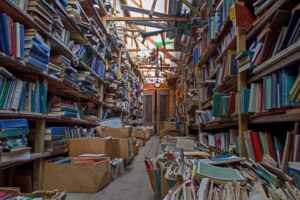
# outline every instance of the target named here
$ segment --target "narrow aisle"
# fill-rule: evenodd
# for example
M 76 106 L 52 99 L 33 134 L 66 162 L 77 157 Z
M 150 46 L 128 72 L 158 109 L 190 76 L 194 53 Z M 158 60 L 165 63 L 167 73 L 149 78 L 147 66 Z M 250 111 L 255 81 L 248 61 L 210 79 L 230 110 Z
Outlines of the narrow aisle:
M 159 140 L 157 136 L 154 136 L 147 142 L 145 146 L 140 148 L 139 154 L 135 157 L 131 164 L 130 164 L 125 168 L 125 172 L 122 176 L 115 180 L 111 182 L 108 186 L 101 190 L 97 193 L 90 193 L 92 194 L 84 193 L 68 193 L 68 200 L 142 200 L 155 200 L 155 195 L 151 188 L 151 187 L 145 167 L 144 162 L 144 157 L 151 157 L 156 156 L 159 146 Z

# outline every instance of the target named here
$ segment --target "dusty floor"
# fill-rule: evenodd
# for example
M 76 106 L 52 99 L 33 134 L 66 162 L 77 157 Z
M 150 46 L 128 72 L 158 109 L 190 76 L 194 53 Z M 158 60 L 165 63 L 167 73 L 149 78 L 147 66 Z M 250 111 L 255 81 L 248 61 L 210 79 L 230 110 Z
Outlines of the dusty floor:
M 116 180 L 112 182 L 106 187 L 97 193 L 74 193 L 68 194 L 68 200 L 155 200 L 155 195 L 151 188 L 147 173 L 143 162 L 145 157 L 151 157 L 156 155 L 158 150 L 159 144 L 158 137 L 152 137 L 140 150 L 138 155 L 134 159 L 131 164 L 128 165 L 125 170 L 125 174 L 120 177 Z

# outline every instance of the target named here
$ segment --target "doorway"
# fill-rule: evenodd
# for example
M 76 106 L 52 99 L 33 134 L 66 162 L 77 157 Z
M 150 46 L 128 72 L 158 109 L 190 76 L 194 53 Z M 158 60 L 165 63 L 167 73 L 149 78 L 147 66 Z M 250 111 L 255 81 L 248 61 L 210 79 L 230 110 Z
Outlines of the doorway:
M 144 91 L 144 125 L 147 126 L 154 126 L 156 134 L 160 134 L 159 133 L 164 127 L 164 122 L 169 120 L 170 114 L 170 103 L 169 90 L 153 90 L 149 91 Z

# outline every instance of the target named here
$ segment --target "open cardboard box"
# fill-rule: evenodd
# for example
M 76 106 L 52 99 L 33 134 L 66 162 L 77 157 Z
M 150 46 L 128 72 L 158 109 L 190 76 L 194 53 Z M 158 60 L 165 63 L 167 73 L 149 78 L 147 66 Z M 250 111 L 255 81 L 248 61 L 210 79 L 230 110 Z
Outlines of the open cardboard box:
M 110 183 L 111 179 L 110 175 L 109 170 L 110 165 L 108 157 L 100 158 L 89 158 L 71 157 L 71 163 L 65 163 L 45 162 L 43 183 L 44 189 L 51 190 L 58 189 L 59 191 L 76 192 L 82 192 L 86 193 L 93 192 L 98 192 L 102 188 Z

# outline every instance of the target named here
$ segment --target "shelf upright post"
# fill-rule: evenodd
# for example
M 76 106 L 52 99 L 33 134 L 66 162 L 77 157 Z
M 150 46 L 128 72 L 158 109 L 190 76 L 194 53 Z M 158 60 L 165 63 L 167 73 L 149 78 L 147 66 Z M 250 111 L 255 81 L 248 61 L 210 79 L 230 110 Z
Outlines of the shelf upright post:
M 46 125 L 46 118 L 44 118 L 36 120 L 35 132 L 34 149 L 34 153 L 44 153 L 44 141 Z M 34 161 L 33 178 L 33 190 L 41 190 L 43 187 L 43 183 L 44 159 L 41 158 Z M 46 81 L 48 80 L 43 80 Z
M 248 119 L 247 115 L 240 113 L 240 109 L 238 112 L 238 117 L 239 137 L 239 152 L 240 156 L 245 156 L 247 155 L 245 145 L 244 132 L 248 130 Z M 237 49 L 237 53 L 238 55 L 241 51 L 246 50 L 246 31 L 240 27 L 236 28 Z M 238 87 L 237 87 L 239 92 L 240 91 L 245 88 L 247 87 L 247 77 L 245 73 L 242 73 L 238 72 L 237 81 Z M 238 107 L 241 108 L 241 102 L 239 98 L 238 99 Z M 243 0 L 240 0 L 236 2 L 242 4 L 243 4 Z M 239 59 L 238 61 L 238 69 L 241 65 Z

